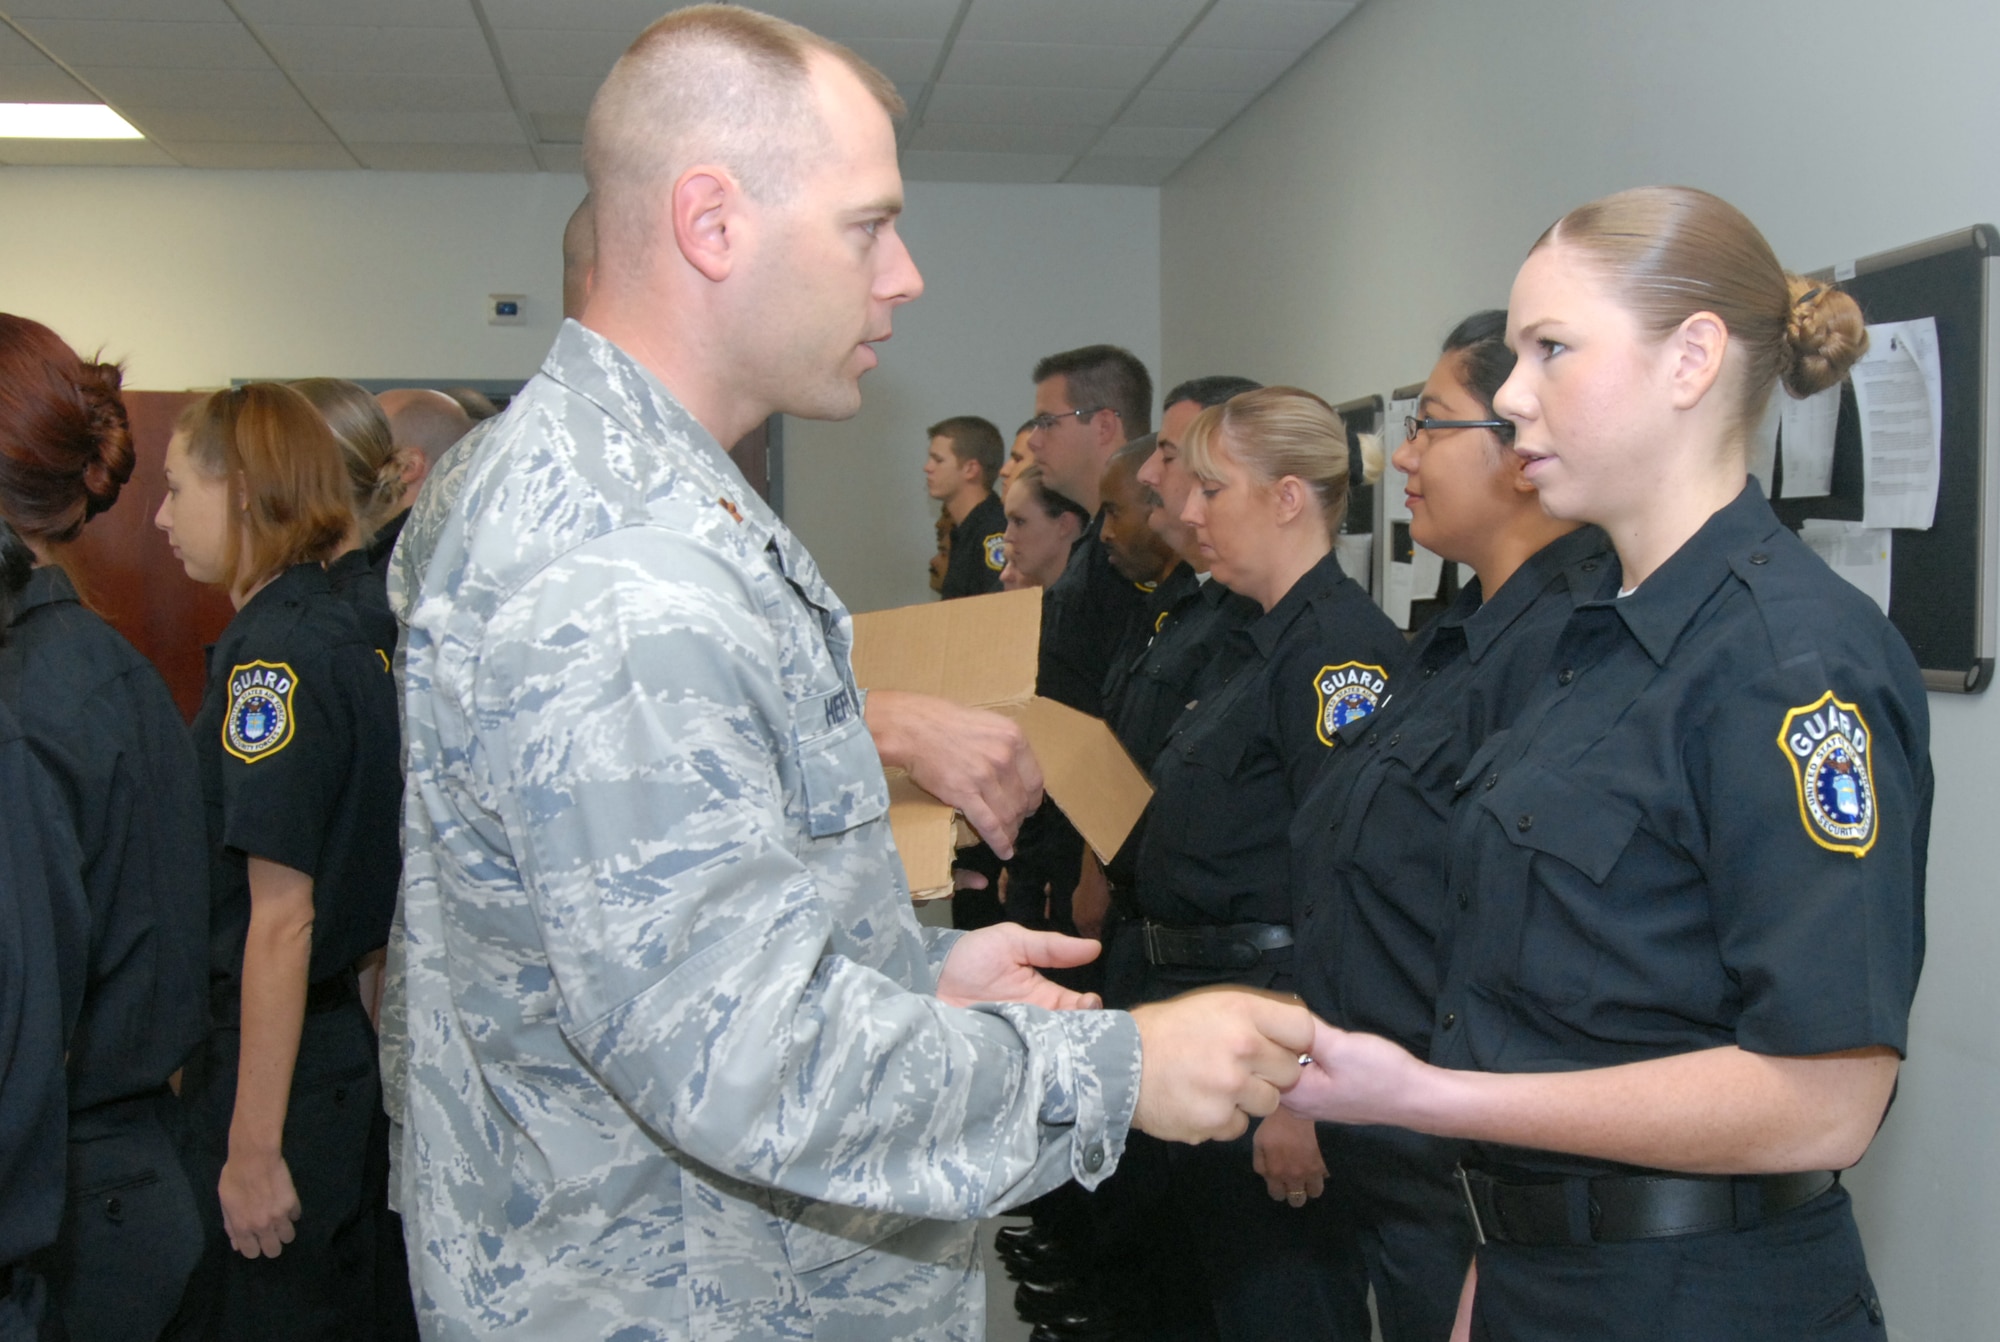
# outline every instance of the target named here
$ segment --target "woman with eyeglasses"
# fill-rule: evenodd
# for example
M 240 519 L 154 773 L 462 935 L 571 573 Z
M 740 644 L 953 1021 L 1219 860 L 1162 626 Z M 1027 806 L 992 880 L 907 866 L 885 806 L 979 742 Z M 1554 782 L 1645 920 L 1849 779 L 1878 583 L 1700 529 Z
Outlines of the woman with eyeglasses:
M 1339 566 L 1332 546 L 1348 502 L 1349 452 L 1345 425 L 1321 398 L 1292 387 L 1246 391 L 1194 418 L 1180 445 L 1180 460 L 1196 481 L 1183 510 L 1212 578 L 1261 607 L 1263 614 L 1227 637 L 1206 691 L 1169 733 L 1151 772 L 1155 790 L 1135 866 L 1135 890 L 1146 957 L 1140 1000 L 1155 1000 L 1209 984 L 1236 984 L 1286 992 L 1295 987 L 1291 891 L 1294 879 L 1286 837 L 1291 818 L 1330 756 L 1340 729 L 1371 714 L 1399 680 L 1406 645 L 1400 632 Z M 1207 1279 L 1216 1328 L 1223 1339 L 1367 1338 L 1367 1312 L 1338 1312 L 1358 1296 L 1334 1278 L 1359 1260 L 1339 1239 L 1326 1203 L 1272 1203 L 1252 1173 L 1251 1138 L 1168 1150 L 1173 1188 Z
M 177 1326 L 198 1337 L 340 1339 L 377 1336 L 373 1273 L 386 1181 L 386 1136 L 372 1028 L 357 989 L 356 962 L 385 943 L 400 873 L 400 754 L 393 680 L 381 649 L 388 617 L 335 595 L 324 565 L 354 525 L 341 450 L 323 418 L 300 392 L 275 383 L 252 383 L 212 395 L 185 411 L 166 451 L 167 493 L 156 518 L 190 577 L 223 588 L 238 611 L 211 651 L 209 683 L 192 728 L 213 862 L 208 975 L 213 1032 L 186 1085 L 207 1216 L 214 1222 Z
M 1717 197 L 1685 188 L 1649 188 L 1611 196 L 1568 213 L 1532 249 L 1513 286 L 1507 335 L 1521 359 L 1493 403 L 1516 427 L 1514 450 L 1551 516 L 1601 525 L 1617 555 L 1559 637 L 1530 702 L 1465 765 L 1451 821 L 1442 964 L 1427 1064 L 1389 1038 L 1322 1025 L 1313 1066 L 1286 1102 L 1319 1119 L 1388 1124 L 1467 1141 L 1461 1186 L 1483 1236 L 1466 1324 L 1473 1338 L 1753 1340 L 1883 1337 L 1882 1316 L 1839 1174 L 1866 1151 L 1894 1088 L 1922 953 L 1922 888 L 1932 786 L 1925 687 L 1905 643 L 1870 599 L 1834 574 L 1778 521 L 1747 472 L 1747 444 L 1777 382 L 1800 397 L 1837 384 L 1867 343 L 1858 308 L 1838 290 L 1786 274 L 1751 222 Z
M 1492 399 L 1516 364 L 1505 342 L 1506 312 L 1488 310 L 1467 318 L 1448 336 L 1392 460 L 1405 475 L 1412 540 L 1476 572 L 1449 608 L 1416 635 L 1406 671 L 1379 712 L 1350 725 L 1292 824 L 1297 990 L 1317 1015 L 1341 1028 L 1379 1033 L 1421 1057 L 1430 1049 L 1438 944 L 1447 896 L 1444 851 L 1456 783 L 1475 750 L 1512 720 L 1536 686 L 1564 623 L 1610 565 L 1607 540 L 1599 530 L 1548 516 L 1512 448 L 1513 425 L 1495 415 Z M 1280 1109 L 1255 1135 L 1256 1166 L 1272 1199 L 1324 1198 L 1359 1247 L 1385 1342 L 1442 1342 L 1450 1333 L 1474 1240 L 1454 1177 L 1458 1145 L 1397 1128 L 1321 1126 Z

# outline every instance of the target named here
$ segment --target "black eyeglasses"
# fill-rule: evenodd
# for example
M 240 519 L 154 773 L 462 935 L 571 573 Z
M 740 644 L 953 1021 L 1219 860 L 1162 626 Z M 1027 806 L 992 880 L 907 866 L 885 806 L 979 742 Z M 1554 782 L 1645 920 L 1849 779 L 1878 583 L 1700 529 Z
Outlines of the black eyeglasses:
M 1052 431 L 1062 420 L 1072 417 L 1085 421 L 1107 407 L 1097 407 L 1089 409 L 1078 409 L 1055 413 L 1045 412 L 1034 415 L 1028 422 L 1031 429 L 1043 432 Z
M 1448 420 L 1415 416 L 1404 416 L 1405 442 L 1413 441 L 1419 433 L 1441 430 L 1473 428 L 1491 430 L 1503 436 L 1510 436 L 1514 428 L 1512 421 L 1501 419 L 1467 420 Z

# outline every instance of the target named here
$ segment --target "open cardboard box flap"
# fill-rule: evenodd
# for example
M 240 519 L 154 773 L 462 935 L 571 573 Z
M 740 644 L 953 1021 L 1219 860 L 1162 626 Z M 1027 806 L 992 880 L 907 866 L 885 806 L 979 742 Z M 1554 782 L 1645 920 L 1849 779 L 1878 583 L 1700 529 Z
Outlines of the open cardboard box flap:
M 1039 588 L 892 609 L 855 616 L 853 662 L 858 683 L 866 689 L 920 692 L 1000 713 L 1019 722 L 1043 771 L 1047 792 L 1102 861 L 1107 860 L 1123 845 L 1150 797 L 1150 785 L 1103 721 L 1034 694 L 1041 609 Z M 977 839 L 952 810 L 895 769 L 889 769 L 890 821 L 915 899 L 949 896 L 954 850 Z

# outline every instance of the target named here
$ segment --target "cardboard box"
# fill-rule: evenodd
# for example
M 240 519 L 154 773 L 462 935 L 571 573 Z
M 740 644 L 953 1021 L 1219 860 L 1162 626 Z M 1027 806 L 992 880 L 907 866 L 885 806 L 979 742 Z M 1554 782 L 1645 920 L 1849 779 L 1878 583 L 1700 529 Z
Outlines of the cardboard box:
M 1019 722 L 1042 769 L 1047 792 L 1102 861 L 1120 849 L 1151 797 L 1150 785 L 1103 721 L 1035 695 L 1041 604 L 1040 588 L 886 610 L 856 616 L 853 662 L 858 683 L 866 689 L 920 692 L 998 713 Z M 894 768 L 888 770 L 891 826 L 916 900 L 949 896 L 954 851 L 978 838 L 953 811 Z

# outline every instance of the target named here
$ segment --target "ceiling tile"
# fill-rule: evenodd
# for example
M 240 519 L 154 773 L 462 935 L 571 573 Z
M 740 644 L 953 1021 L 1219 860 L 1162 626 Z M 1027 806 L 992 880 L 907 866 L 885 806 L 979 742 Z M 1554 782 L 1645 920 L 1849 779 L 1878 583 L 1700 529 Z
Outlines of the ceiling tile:
M 0 101 L 53 103 L 98 102 L 99 98 L 58 67 L 46 62 L 40 67 L 24 66 L 0 66 Z
M 1094 126 L 1051 127 L 979 123 L 935 123 L 926 121 L 909 143 L 912 150 L 1059 154 L 1076 155 L 1089 149 L 1099 132 Z
M 474 114 L 493 112 L 511 114 L 512 109 L 496 71 L 477 75 L 409 75 L 357 73 L 295 73 L 299 87 L 322 113 L 355 112 Z
M 553 173 L 570 173 L 580 175 L 584 172 L 581 146 L 561 144 L 546 144 L 538 146 L 537 153 L 547 171 Z
M 1093 154 L 1114 157 L 1185 159 L 1209 139 L 1215 133 L 1209 128 L 1113 126 L 1103 132 L 1102 137 L 1090 148 Z
M 426 76 L 491 74 L 494 69 L 491 53 L 477 28 L 351 27 L 291 25 L 260 26 L 259 31 L 285 66 L 293 72 L 364 72 Z
M 538 76 L 524 77 L 516 76 L 514 83 L 516 92 L 526 110 L 533 112 L 554 112 L 581 115 L 586 112 L 601 82 L 601 78 Z
M 200 21 L 234 23 L 234 17 L 223 0 L 9 0 L 4 7 L 7 14 L 17 20 L 49 18 L 68 19 L 121 19 L 172 22 Z
M 929 79 L 943 50 L 943 41 L 938 39 L 872 38 L 856 38 L 845 43 L 853 50 L 895 83 L 921 83 Z
M 303 103 L 290 108 L 226 109 L 155 109 L 121 104 L 120 111 L 147 136 L 169 143 L 181 140 L 226 143 L 259 142 L 292 143 L 332 142 L 333 137 L 322 122 Z
M 122 107 L 128 105 L 158 110 L 206 108 L 248 110 L 268 108 L 295 109 L 303 106 L 297 92 L 278 69 L 201 71 L 81 67 L 79 71 L 105 98 Z
M 933 181 L 1027 183 L 1054 183 L 1072 160 L 1071 155 L 912 151 L 902 156 L 903 175 L 910 180 Z
M 1356 8 L 1349 0 L 1220 0 L 1186 42 L 1188 46 L 1288 51 L 1303 54 Z
M 237 10 L 250 22 L 261 28 L 270 24 L 460 28 L 477 32 L 477 23 L 468 0 L 232 0 Z
M 12 66 L 52 66 L 47 57 L 31 43 L 7 26 L 0 24 L 0 68 Z
M 376 111 L 327 112 L 328 119 L 349 143 L 458 146 L 484 144 L 524 144 L 524 133 L 518 118 L 511 112 L 475 112 L 463 113 Z
M 269 68 L 269 58 L 239 23 L 82 21 L 37 18 L 19 20 L 21 28 L 70 66 L 88 65 L 201 70 L 236 68 Z
M 625 33 L 628 42 L 673 7 L 672 0 L 570 0 L 557 12 L 552 12 L 551 0 L 483 0 L 484 13 L 495 29 L 559 27 L 570 30 L 584 29 Z
M 633 34 L 592 30 L 555 30 L 544 28 L 496 29 L 497 43 L 511 75 L 517 78 L 531 76 L 589 78 L 600 82 L 630 44 Z
M 1169 91 L 1148 87 L 1137 96 L 1119 119 L 1118 125 L 1143 126 L 1177 126 L 1218 128 L 1226 124 L 1260 94 L 1254 91 L 1206 92 Z
M 191 168 L 240 170 L 263 169 L 353 169 L 359 166 L 354 156 L 337 143 L 310 144 L 294 143 L 275 144 L 174 141 L 167 146 L 179 161 Z
M 535 112 L 531 117 L 539 144 L 562 143 L 581 146 L 586 118 L 581 114 L 558 112 Z
M 939 84 L 926 109 L 926 122 L 963 123 L 1005 123 L 1023 125 L 1103 125 L 1112 117 L 1127 94 L 1118 89 L 1026 89 L 1018 85 Z
M 539 170 L 533 154 L 525 145 L 486 144 L 367 143 L 352 143 L 354 151 L 368 168 L 384 170 L 440 172 L 534 172 Z
M 961 40 L 976 41 L 1154 46 L 1170 46 L 1203 9 L 1204 0 L 1093 0 L 1087 5 L 1071 0 L 986 0 L 974 4 L 960 33 Z
M 1215 92 L 1230 91 L 1263 91 L 1303 55 L 1299 50 L 1273 51 L 1183 47 L 1174 54 L 1149 84 L 1148 88 L 1172 91 Z
M 799 23 L 822 35 L 849 45 L 864 39 L 889 38 L 922 38 L 943 41 L 959 8 L 958 0 L 758 0 L 756 7 L 777 16 Z M 1010 4 L 1017 0 L 1000 0 Z
M 159 146 L 145 141 L 104 141 L 0 139 L 0 164 L 47 166 L 103 166 L 118 167 L 175 166 L 175 160 Z
M 1067 183 L 1078 183 L 1152 186 L 1162 184 L 1183 162 L 1183 158 L 1124 157 L 1111 155 L 1092 154 L 1084 158 L 1062 179 Z
M 1152 47 L 1074 45 L 1039 43 L 961 42 L 955 44 L 940 83 L 1017 84 L 1027 87 L 1134 88 L 1168 50 L 1164 44 Z

